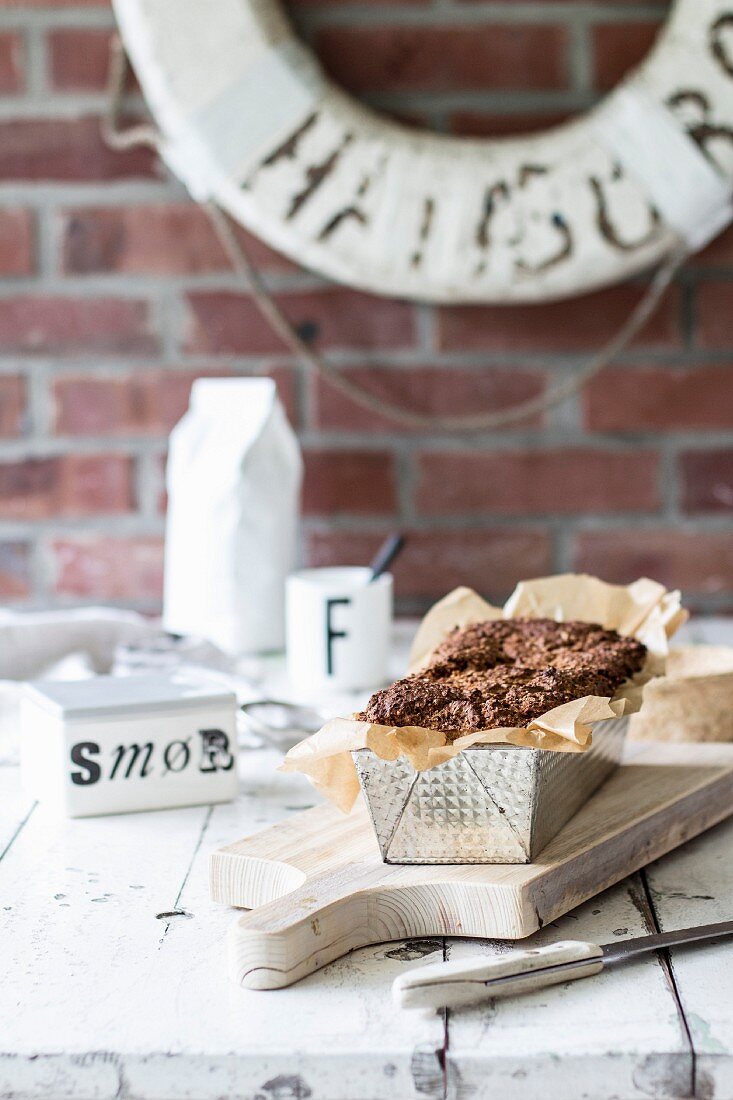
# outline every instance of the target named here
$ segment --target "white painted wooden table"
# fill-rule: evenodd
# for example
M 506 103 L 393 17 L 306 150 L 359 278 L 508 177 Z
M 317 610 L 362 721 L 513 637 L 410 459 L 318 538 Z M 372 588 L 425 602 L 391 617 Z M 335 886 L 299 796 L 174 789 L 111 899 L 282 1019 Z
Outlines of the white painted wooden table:
M 242 792 L 236 804 L 59 823 L 20 794 L 16 767 L 0 766 L 0 1096 L 41 1100 L 212 1100 L 223 1096 L 255 1100 L 369 1100 L 417 1098 L 559 1100 L 646 1097 L 733 1100 L 733 944 L 726 942 L 639 960 L 595 978 L 518 999 L 430 1018 L 399 1013 L 390 1003 L 390 983 L 396 975 L 426 959 L 508 950 L 502 944 L 440 939 L 379 946 L 358 951 L 289 989 L 270 992 L 241 991 L 225 979 L 224 936 L 233 912 L 209 902 L 206 867 L 210 850 L 312 804 L 314 793 L 299 777 L 276 774 L 277 753 L 258 749 L 244 754 Z M 533 938 L 538 942 L 584 936 L 598 942 L 733 917 L 733 820 L 600 896 Z M 686 631 L 697 640 L 733 643 L 733 625 L 711 620 Z

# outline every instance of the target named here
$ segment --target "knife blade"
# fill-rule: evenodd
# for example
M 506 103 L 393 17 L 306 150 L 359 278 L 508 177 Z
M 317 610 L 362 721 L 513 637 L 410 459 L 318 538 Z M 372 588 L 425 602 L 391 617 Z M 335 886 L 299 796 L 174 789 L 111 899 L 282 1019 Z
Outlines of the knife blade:
M 545 947 L 511 952 L 490 958 L 464 959 L 420 967 L 399 976 L 393 984 L 393 997 L 398 1006 L 405 1008 L 429 1008 L 456 1007 L 474 1004 L 487 999 L 516 995 L 576 979 L 591 976 L 641 954 L 733 935 L 733 920 L 667 932 L 662 932 L 603 945 L 582 941 L 562 941 Z

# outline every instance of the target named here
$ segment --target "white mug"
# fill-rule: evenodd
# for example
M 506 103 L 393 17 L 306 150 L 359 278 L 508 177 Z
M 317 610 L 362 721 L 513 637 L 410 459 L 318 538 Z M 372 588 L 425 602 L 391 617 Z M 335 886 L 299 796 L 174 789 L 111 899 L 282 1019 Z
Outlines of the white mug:
M 372 581 L 370 569 L 365 567 L 307 568 L 289 575 L 286 588 L 286 635 L 288 672 L 290 680 L 296 687 L 310 691 L 355 691 L 378 687 L 387 680 L 391 631 L 393 595 L 392 575 L 385 573 Z

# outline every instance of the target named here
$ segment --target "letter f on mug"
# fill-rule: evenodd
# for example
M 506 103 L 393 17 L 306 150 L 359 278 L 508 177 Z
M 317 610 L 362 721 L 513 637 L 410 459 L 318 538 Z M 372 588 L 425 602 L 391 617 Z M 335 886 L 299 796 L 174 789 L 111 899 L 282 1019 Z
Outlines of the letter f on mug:
M 392 616 L 392 577 L 386 573 L 373 580 L 371 570 L 365 567 L 331 567 L 300 570 L 288 578 L 286 595 L 287 659 L 289 677 L 294 686 L 308 694 L 370 689 L 384 683 L 387 678 Z
M 326 598 L 326 657 L 327 675 L 331 677 L 334 673 L 334 666 L 333 643 L 335 639 L 340 638 L 342 639 L 348 636 L 348 631 L 334 629 L 332 618 L 332 612 L 334 607 L 341 605 L 351 605 L 351 599 L 347 597 Z

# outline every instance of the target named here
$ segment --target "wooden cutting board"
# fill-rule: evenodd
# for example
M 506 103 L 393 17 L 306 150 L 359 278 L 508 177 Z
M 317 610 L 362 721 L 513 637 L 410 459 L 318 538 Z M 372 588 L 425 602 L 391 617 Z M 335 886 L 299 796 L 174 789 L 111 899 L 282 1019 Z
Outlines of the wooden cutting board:
M 209 868 L 212 899 L 252 911 L 238 916 L 228 935 L 230 977 L 243 986 L 259 990 L 285 987 L 352 950 L 370 944 L 413 937 L 452 936 L 519 940 L 611 885 L 733 813 L 733 744 L 655 744 L 634 747 L 632 755 L 531 864 L 520 865 L 406 866 L 383 864 L 365 808 L 361 806 L 348 816 L 327 805 L 296 814 L 280 824 L 213 852 Z

